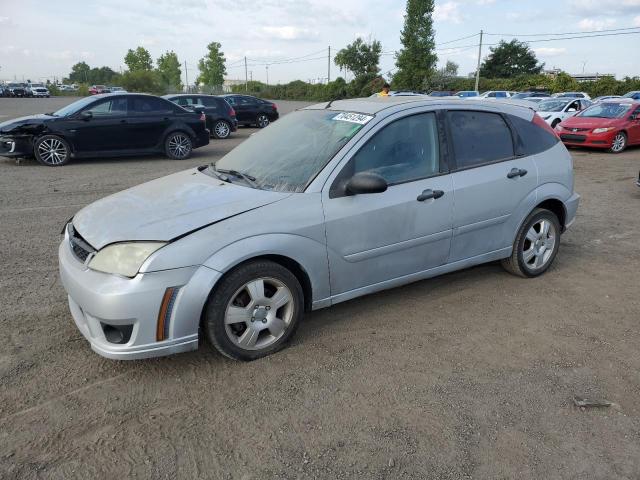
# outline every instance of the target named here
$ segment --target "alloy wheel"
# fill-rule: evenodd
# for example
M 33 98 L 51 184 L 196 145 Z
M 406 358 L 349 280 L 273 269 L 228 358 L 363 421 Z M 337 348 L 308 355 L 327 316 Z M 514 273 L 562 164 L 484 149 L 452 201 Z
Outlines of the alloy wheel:
M 285 334 L 293 319 L 295 306 L 293 294 L 283 282 L 274 278 L 267 277 L 252 280 L 246 283 L 232 295 L 231 299 L 227 306 L 224 319 L 226 334 L 233 344 L 245 350 L 261 350 L 274 344 Z
M 611 149 L 614 152 L 621 152 L 625 147 L 626 143 L 626 139 L 623 133 L 618 133 L 615 137 L 613 141 L 613 143 Z
M 230 133 L 230 129 L 228 124 L 224 121 L 220 121 L 215 124 L 214 131 L 216 137 L 220 138 L 224 138 L 228 137 Z
M 552 257 L 557 239 L 557 234 L 556 229 L 552 222 L 546 219 L 542 219 L 533 224 L 527 232 L 523 247 L 522 257 L 525 264 L 530 270 L 537 270 L 545 267 Z
M 47 138 L 38 144 L 38 154 L 40 159 L 45 163 L 49 165 L 61 165 L 67 160 L 68 152 L 66 145 L 61 140 L 54 138 Z
M 263 128 L 269 125 L 269 118 L 264 114 L 260 114 L 257 119 L 257 123 L 260 128 Z
M 174 157 L 179 159 L 184 158 L 188 156 L 191 150 L 191 143 L 189 139 L 186 135 L 182 134 L 176 134 L 171 137 L 169 141 L 168 146 L 170 152 Z

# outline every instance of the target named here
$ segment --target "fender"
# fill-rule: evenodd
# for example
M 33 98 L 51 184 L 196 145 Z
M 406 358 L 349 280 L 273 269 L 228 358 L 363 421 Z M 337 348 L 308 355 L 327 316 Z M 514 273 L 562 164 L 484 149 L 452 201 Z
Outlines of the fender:
M 298 263 L 306 273 L 311 283 L 312 295 L 312 304 L 314 309 L 326 306 L 330 295 L 329 274 L 326 245 L 304 236 L 280 233 L 248 237 L 228 245 L 219 250 L 206 260 L 203 265 L 224 274 L 242 262 L 258 257 L 268 255 L 277 255 L 286 257 Z

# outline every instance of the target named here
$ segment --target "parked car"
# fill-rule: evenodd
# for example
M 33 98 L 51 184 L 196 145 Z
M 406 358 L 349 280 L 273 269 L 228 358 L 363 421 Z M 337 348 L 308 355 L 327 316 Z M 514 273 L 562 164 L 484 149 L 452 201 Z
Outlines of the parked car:
M 611 100 L 621 99 L 623 97 L 616 95 L 611 95 L 607 96 L 599 96 L 594 99 L 592 99 L 592 103 L 594 103 Z
M 108 86 L 109 92 L 110 93 L 127 93 L 127 92 L 123 87 L 115 86 L 110 86 L 109 88 Z
M 110 93 L 110 89 L 106 86 L 102 85 L 92 85 L 88 90 L 91 95 L 95 95 L 107 93 Z
M 535 98 L 547 98 L 551 97 L 551 95 L 547 93 L 541 92 L 521 92 L 515 94 L 511 96 L 511 98 L 516 99 L 524 99 L 529 100 Z
M 631 91 L 621 97 L 623 98 L 630 98 L 634 100 L 640 100 L 640 91 Z
M 611 153 L 621 153 L 628 145 L 640 145 L 640 101 L 616 100 L 597 103 L 574 116 L 565 120 L 555 128 L 565 145 L 578 146 L 609 149 Z
M 48 166 L 63 166 L 72 158 L 81 158 L 163 153 L 173 159 L 184 159 L 189 157 L 194 149 L 209 143 L 209 133 L 205 126 L 204 115 L 188 111 L 164 99 L 150 95 L 138 94 L 109 94 L 83 98 L 53 113 L 24 117 L 0 123 L 0 156 L 11 157 L 34 157 L 41 163 Z
M 428 96 L 433 97 L 442 97 L 455 96 L 455 92 L 453 91 L 434 91 L 436 90 L 429 92 Z
M 541 103 L 541 102 L 546 100 L 550 97 L 526 97 L 528 98 L 524 98 L 523 100 L 537 104 Z
M 509 98 L 513 96 L 516 92 L 506 91 L 487 91 L 478 96 L 481 98 L 494 98 L 498 99 L 505 98 Z
M 30 84 L 28 88 L 29 93 L 31 97 L 37 97 L 48 98 L 50 97 L 50 93 L 48 89 L 46 88 L 44 84 Z
M 472 98 L 480 96 L 478 91 L 460 91 L 454 94 L 457 96 L 461 98 Z
M 554 95 L 554 97 L 559 98 L 580 98 L 589 100 L 592 98 L 585 92 L 565 92 Z
M 26 85 L 22 83 L 9 82 L 6 86 L 8 92 L 10 97 L 27 97 L 27 92 Z
M 206 126 L 214 137 L 220 139 L 228 138 L 231 134 L 237 130 L 238 122 L 236 118 L 236 112 L 224 98 L 210 95 L 192 94 L 166 95 L 163 97 L 189 110 L 203 112 L 206 117 Z
M 2 84 L 0 84 L 0 97 L 5 97 L 9 96 L 9 93 L 6 86 Z
M 197 349 L 200 334 L 227 357 L 250 361 L 277 351 L 292 337 L 305 311 L 318 309 L 374 292 L 486 262 L 501 260 L 507 270 L 523 277 L 538 277 L 550 268 L 558 252 L 561 234 L 574 222 L 580 196 L 573 191 L 572 158 L 553 131 L 530 109 L 508 104 L 412 97 L 379 99 L 336 100 L 297 110 L 244 142 L 213 164 L 176 173 L 104 198 L 80 210 L 66 226 L 59 250 L 60 277 L 68 296 L 71 313 L 79 329 L 97 354 L 116 359 L 134 359 L 165 355 Z
M 228 94 L 219 96 L 228 102 L 236 113 L 236 117 L 239 125 L 243 125 L 250 126 L 254 125 L 260 128 L 264 128 L 279 118 L 279 113 L 276 104 L 272 102 L 247 95 L 233 94 Z
M 563 120 L 588 107 L 591 103 L 589 100 L 579 99 L 572 97 L 566 97 L 564 98 L 552 98 L 544 100 L 538 104 L 537 111 L 539 116 L 541 116 L 553 129 Z

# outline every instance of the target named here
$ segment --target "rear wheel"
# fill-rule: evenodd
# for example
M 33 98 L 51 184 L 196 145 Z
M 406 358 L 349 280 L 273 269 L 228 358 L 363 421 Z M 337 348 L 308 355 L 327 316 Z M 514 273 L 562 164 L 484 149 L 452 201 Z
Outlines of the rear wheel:
M 270 121 L 268 116 L 266 114 L 262 113 L 257 116 L 256 123 L 256 125 L 260 128 L 264 128 L 269 125 Z
M 620 153 L 625 150 L 627 143 L 627 135 L 623 132 L 619 132 L 615 136 L 609 151 L 613 153 Z
M 293 335 L 303 314 L 303 292 L 297 278 L 286 268 L 272 261 L 258 260 L 241 266 L 234 270 L 223 278 L 209 299 L 205 312 L 204 329 L 209 341 L 220 353 L 232 359 L 248 361 L 260 358 L 273 353 L 283 348 Z
M 541 275 L 551 266 L 557 254 L 559 248 L 561 227 L 557 216 L 551 211 L 544 209 L 535 209 L 522 225 L 515 240 L 512 254 L 509 258 L 502 260 L 503 267 L 509 272 L 522 277 L 535 277 Z
M 70 148 L 68 143 L 60 137 L 53 135 L 44 135 L 36 140 L 34 144 L 34 154 L 36 158 L 41 164 L 52 167 L 65 165 L 69 162 L 70 156 Z
M 176 159 L 180 160 L 189 158 L 192 152 L 192 141 L 188 134 L 181 132 L 173 132 L 166 137 L 165 144 L 165 152 L 168 157 L 172 159 Z
M 213 126 L 213 134 L 215 138 L 220 139 L 225 139 L 229 137 L 231 132 L 231 128 L 227 121 L 221 120 L 217 120 Z

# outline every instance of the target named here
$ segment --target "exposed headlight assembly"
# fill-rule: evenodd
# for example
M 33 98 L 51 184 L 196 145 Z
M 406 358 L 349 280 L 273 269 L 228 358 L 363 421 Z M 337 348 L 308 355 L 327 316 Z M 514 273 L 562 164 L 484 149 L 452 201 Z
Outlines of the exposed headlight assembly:
M 604 133 L 611 131 L 615 129 L 615 127 L 607 127 L 605 128 L 597 128 L 593 130 L 594 135 L 595 134 Z
M 120 243 L 109 245 L 98 251 L 90 261 L 88 267 L 94 270 L 112 274 L 116 274 L 132 278 L 137 274 L 142 265 L 150 255 L 165 245 L 167 242 L 131 242 L 129 243 Z

